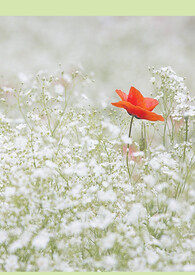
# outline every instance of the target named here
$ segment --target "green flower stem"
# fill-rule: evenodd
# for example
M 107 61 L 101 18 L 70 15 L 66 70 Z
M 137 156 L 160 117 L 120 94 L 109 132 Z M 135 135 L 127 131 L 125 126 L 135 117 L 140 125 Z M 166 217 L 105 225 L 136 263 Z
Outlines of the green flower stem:
M 141 132 L 140 147 L 140 151 L 143 151 L 145 154 L 146 155 L 147 142 L 146 137 L 146 127 L 144 123 L 145 122 L 142 122 L 141 127 Z
M 47 107 L 46 102 L 45 94 L 44 89 L 45 89 L 43 86 L 42 91 L 43 103 L 44 111 L 45 111 L 48 122 L 49 132 L 50 130 L 51 136 L 52 134 L 52 130 L 51 125 L 50 118 Z
M 17 92 L 17 101 L 19 110 L 22 115 L 23 118 L 26 124 L 29 128 L 30 129 L 31 137 L 30 141 L 32 150 L 33 160 L 34 167 L 36 168 L 36 164 L 35 160 L 34 149 L 32 135 L 33 128 L 32 127 L 28 121 L 22 109 L 20 99 L 20 90 L 18 94 Z
M 186 129 L 185 134 L 185 141 L 184 148 L 183 161 L 185 161 L 186 149 L 186 144 L 188 140 L 188 117 L 185 117 L 186 128 L 185 131 Z
M 167 120 L 167 116 L 165 119 L 164 129 L 163 138 L 163 145 L 165 148 L 166 142 L 166 134 Z
M 128 169 L 129 178 L 131 178 L 131 174 L 129 168 L 128 157 L 130 144 L 128 142 L 127 146 L 126 157 L 127 171 Z M 132 116 L 130 123 L 129 134 L 128 136 L 130 139 L 131 133 L 133 120 L 134 116 Z

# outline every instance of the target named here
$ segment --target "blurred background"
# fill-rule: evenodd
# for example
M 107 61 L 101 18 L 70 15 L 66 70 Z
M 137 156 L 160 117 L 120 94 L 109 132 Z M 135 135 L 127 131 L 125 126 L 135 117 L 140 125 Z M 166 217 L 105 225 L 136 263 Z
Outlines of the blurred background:
M 40 70 L 46 70 L 51 74 L 57 67 L 60 62 L 67 73 L 74 67 L 78 66 L 83 69 L 87 74 L 92 75 L 95 81 L 90 91 L 92 94 L 101 95 L 101 97 L 113 97 L 113 92 L 118 89 L 128 92 L 131 85 L 135 86 L 145 95 L 149 94 L 151 88 L 148 66 L 153 66 L 158 69 L 163 66 L 171 66 L 178 76 L 182 76 L 187 77 L 186 84 L 189 90 L 194 94 L 195 88 L 194 68 L 195 62 L 195 17 L 0 17 L 0 78 L 9 78 L 21 72 L 27 75 L 32 73 L 36 73 Z

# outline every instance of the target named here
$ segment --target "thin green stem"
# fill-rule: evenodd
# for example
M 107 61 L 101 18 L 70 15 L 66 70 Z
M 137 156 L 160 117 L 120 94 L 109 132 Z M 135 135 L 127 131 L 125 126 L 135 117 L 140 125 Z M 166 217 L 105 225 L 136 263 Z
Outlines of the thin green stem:
M 60 117 L 57 122 L 52 132 L 52 136 L 54 136 L 56 129 L 59 128 L 62 122 L 63 117 L 65 113 L 69 100 L 73 91 L 75 87 L 75 84 L 73 79 L 72 86 L 72 87 L 69 93 L 69 95 L 67 98 L 67 88 L 65 88 L 64 99 L 64 107 L 60 116 Z
M 183 161 L 185 161 L 186 149 L 186 144 L 188 140 L 188 118 L 189 117 L 185 118 L 186 127 L 185 136 L 184 152 L 183 157 Z
M 163 145 L 165 148 L 166 143 L 165 145 L 166 142 L 166 138 L 165 140 L 166 136 L 166 132 L 167 122 L 167 116 L 165 119 L 164 129 L 163 138 Z
M 21 107 L 20 96 L 19 92 L 18 94 L 17 92 L 17 100 L 20 113 L 21 113 L 23 118 L 30 130 L 31 137 L 30 140 L 32 152 L 33 158 L 33 163 L 35 168 L 36 168 L 35 155 L 32 137 L 32 133 L 33 129 L 27 119 Z
M 127 171 L 128 169 L 129 178 L 131 178 L 131 175 L 129 167 L 128 157 L 130 144 L 128 142 L 127 146 L 126 157 Z M 129 134 L 128 136 L 130 139 L 131 133 L 133 120 L 134 116 L 132 116 L 130 123 Z
M 46 102 L 45 94 L 44 89 L 45 89 L 43 86 L 42 91 L 43 103 L 44 111 L 45 111 L 48 122 L 48 126 L 51 134 L 52 136 L 52 130 L 51 125 L 50 118 L 47 107 Z
M 20 93 L 19 91 L 17 94 L 17 101 L 20 113 L 21 113 L 24 120 L 31 131 L 32 131 L 32 128 L 25 115 L 21 107 L 20 96 L 19 92 Z
M 140 146 L 140 150 L 144 152 L 146 156 L 146 149 L 147 145 L 146 138 L 146 128 L 144 123 L 142 121 L 141 128 L 141 135 Z
M 58 127 L 59 126 L 60 126 L 62 119 L 63 116 L 66 110 L 67 104 L 66 91 L 66 87 L 65 90 L 64 103 L 64 107 L 59 119 L 58 120 L 55 126 L 54 127 L 53 131 L 52 132 L 52 136 L 53 136 L 55 132 Z

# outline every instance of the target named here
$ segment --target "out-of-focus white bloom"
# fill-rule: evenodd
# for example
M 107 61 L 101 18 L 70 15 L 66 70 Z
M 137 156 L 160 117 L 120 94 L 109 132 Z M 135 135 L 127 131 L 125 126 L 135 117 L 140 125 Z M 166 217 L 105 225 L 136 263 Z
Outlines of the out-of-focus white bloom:
M 102 184 L 105 188 L 109 186 L 109 183 L 105 181 L 103 181 Z
M 162 183 L 161 183 L 157 185 L 155 185 L 155 189 L 157 192 L 161 192 L 165 189 L 168 188 L 169 184 L 168 186 L 168 183 L 164 182 Z
M 174 243 L 174 240 L 170 237 L 172 236 L 162 235 L 162 236 L 160 240 L 161 245 L 166 249 L 172 247 Z
M 86 136 L 85 137 L 83 140 L 87 143 L 88 151 L 91 151 L 95 149 L 97 144 L 99 144 L 99 141 L 97 140 L 91 139 L 90 137 Z
M 93 228 L 97 228 L 104 229 L 108 227 L 111 222 L 112 224 L 114 217 L 115 219 L 116 213 L 112 213 L 108 210 L 106 209 L 102 206 L 101 206 L 98 212 L 98 214 L 95 218 L 90 221 L 90 226 Z
M 19 136 L 17 138 L 16 136 L 15 143 L 16 148 L 20 149 L 24 150 L 22 149 L 25 149 L 26 146 L 28 141 L 25 137 Z
M 54 169 L 58 167 L 57 164 L 50 160 L 46 160 L 46 163 L 45 161 L 46 166 L 52 169 Z
M 142 151 L 136 151 L 138 152 L 134 152 L 133 151 L 132 156 L 136 157 L 140 157 L 138 156 L 143 157 L 144 156 L 144 152 Z
M 88 167 L 87 169 L 86 163 L 82 162 L 78 164 L 77 163 L 77 167 L 76 165 L 75 171 L 78 176 L 87 176 L 88 172 Z
M 195 264 L 186 264 L 185 266 L 184 264 L 183 271 L 186 272 L 194 272 L 195 270 Z
M 150 265 L 152 265 L 156 263 L 159 259 L 159 255 L 154 251 L 152 250 L 146 249 L 147 261 Z
M 19 130 L 23 130 L 22 129 L 26 128 L 26 124 L 22 123 L 17 126 L 15 127 Z
M 115 268 L 116 264 L 117 266 L 117 261 L 115 256 L 113 255 L 111 256 L 104 256 L 103 261 L 102 261 L 104 266 L 105 266 L 109 269 L 107 270 Z
M 106 237 L 101 239 L 100 244 L 101 249 L 111 249 L 113 246 L 117 237 L 117 234 L 116 233 L 108 232 L 107 236 Z
M 67 229 L 67 233 L 75 235 L 79 235 L 81 232 L 83 228 L 83 225 L 81 221 L 77 220 L 72 222 L 67 226 L 66 231 Z
M 13 196 L 16 192 L 16 188 L 14 187 L 6 187 L 4 193 L 4 194 L 6 197 Z
M 34 121 L 40 121 L 41 119 L 38 114 L 33 113 L 29 112 L 27 113 L 27 117 Z
M 83 184 L 78 184 L 74 185 L 74 186 L 71 191 L 70 194 L 72 194 L 73 197 L 79 197 L 80 196 L 80 192 L 81 192 L 83 186 L 81 185 Z
M 95 174 L 95 177 L 99 177 L 100 175 L 105 173 L 105 169 L 101 166 L 100 165 L 96 165 L 96 167 L 95 165 L 93 170 Z
M 192 107 L 188 110 L 184 112 L 184 118 L 191 117 L 195 116 L 195 107 L 194 106 L 190 106 Z
M 151 77 L 150 80 L 151 83 L 154 83 L 155 81 L 155 77 Z
M 6 231 L 2 230 L 0 230 L 0 244 L 4 243 L 6 241 L 8 237 L 8 235 Z
M 72 167 L 68 167 L 64 169 L 63 170 L 64 174 L 68 175 L 72 175 L 74 172 L 74 168 Z
M 159 214 L 159 215 L 152 216 L 149 220 L 149 223 L 150 227 L 151 227 L 157 230 L 158 229 L 162 229 L 160 230 L 166 229 L 166 227 L 163 221 L 163 216 Z
M 10 87 L 1 87 L 1 88 L 4 92 L 13 93 L 14 93 L 14 89 Z
M 98 199 L 102 201 L 108 201 L 112 202 L 116 201 L 116 195 L 114 191 L 112 190 L 104 191 L 100 190 L 98 193 Z
M 32 233 L 27 231 L 23 233 L 18 240 L 14 241 L 9 247 L 9 249 L 10 253 L 14 253 L 17 249 L 20 249 L 28 244 L 31 238 L 32 234 Z
M 37 178 L 41 178 L 45 179 L 50 175 L 51 171 L 52 170 L 48 168 L 50 167 L 45 167 L 41 168 L 37 168 L 34 170 L 33 177 Z
M 45 249 L 50 239 L 50 234 L 45 230 L 41 230 L 43 231 L 39 232 L 39 234 L 33 239 L 32 244 L 36 249 Z
M 49 269 L 50 261 L 51 260 L 47 257 L 42 256 L 38 258 L 36 262 L 38 266 L 40 272 L 44 272 L 45 271 L 46 273 Z
M 153 158 L 149 161 L 149 165 L 153 168 L 151 169 L 158 170 L 160 168 L 160 164 L 157 158 Z
M 58 85 L 55 85 L 54 89 L 55 93 L 60 94 L 58 95 L 63 95 L 65 90 L 64 88 L 65 87 L 60 84 L 56 84 Z
M 126 144 L 127 144 L 131 145 L 132 143 L 132 138 L 130 138 L 126 135 L 122 135 L 124 136 L 121 136 L 121 140 Z
M 161 154 L 159 160 L 165 165 L 171 168 L 176 168 L 177 163 L 176 162 L 171 156 L 169 153 L 165 152 L 166 153 Z
M 145 183 L 150 186 L 154 186 L 156 182 L 155 178 L 151 175 L 145 175 L 147 176 L 143 176 L 145 177 L 143 178 Z
M 125 222 L 129 224 L 132 224 L 137 226 L 139 225 L 139 221 L 143 220 L 145 219 L 147 214 L 146 210 L 141 203 L 134 203 L 136 204 L 132 204 L 132 206 L 130 210 L 125 217 Z
M 117 126 L 113 124 L 108 121 L 102 121 L 102 126 L 103 128 L 107 128 L 110 132 L 110 134 L 111 132 L 113 136 L 116 137 L 118 136 L 120 132 L 120 128 Z
M 179 212 L 179 211 L 181 208 L 181 206 L 178 201 L 173 198 L 169 199 L 168 200 L 168 207 L 171 211 L 175 212 Z
M 69 85 L 72 81 L 72 77 L 68 74 L 63 74 L 63 78 Z
M 18 257 L 15 255 L 9 255 L 7 259 L 6 258 L 5 269 L 7 272 L 13 272 L 17 270 L 19 266 L 18 263 Z

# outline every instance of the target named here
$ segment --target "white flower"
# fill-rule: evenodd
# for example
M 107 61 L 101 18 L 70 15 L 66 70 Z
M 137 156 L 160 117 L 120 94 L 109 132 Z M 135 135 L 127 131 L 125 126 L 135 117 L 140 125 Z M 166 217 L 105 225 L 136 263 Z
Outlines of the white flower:
M 88 172 L 88 167 L 87 169 L 86 163 L 82 162 L 80 163 L 76 166 L 75 171 L 78 176 L 87 176 Z
M 104 266 L 108 268 L 108 270 L 115 268 L 116 264 L 117 264 L 117 260 L 115 256 L 116 255 L 111 255 L 109 256 L 104 256 L 103 261 L 102 261 Z
M 8 235 L 6 231 L 2 230 L 0 230 L 0 244 L 4 243 L 6 241 L 8 237 Z
M 28 244 L 32 235 L 32 233 L 31 232 L 27 232 L 27 231 L 23 233 L 18 240 L 15 241 L 10 245 L 9 250 L 10 253 L 14 253 L 17 249 L 20 249 Z
M 101 249 L 111 249 L 113 246 L 117 237 L 117 234 L 116 233 L 108 232 L 107 236 L 105 238 L 101 239 L 100 244 Z
M 121 136 L 121 141 L 122 139 L 123 143 L 131 145 L 132 143 L 132 138 L 130 138 L 126 135 L 122 135 L 124 136 Z
M 45 165 L 46 163 L 46 166 L 52 169 L 54 169 L 58 167 L 57 164 L 56 164 L 50 160 L 46 160 Z
M 32 244 L 34 246 L 36 247 L 34 248 L 41 249 L 45 249 L 50 239 L 50 234 L 45 230 L 43 230 L 33 239 Z
M 155 77 L 151 77 L 150 80 L 151 83 L 154 83 L 155 81 Z
M 55 85 L 54 89 L 55 93 L 60 94 L 58 95 L 63 95 L 65 90 L 63 86 L 60 84 L 56 84 L 58 85 Z
M 146 254 L 148 263 L 151 265 L 155 264 L 159 259 L 159 255 L 154 251 L 152 250 L 146 249 Z
M 6 258 L 5 269 L 7 272 L 13 272 L 17 270 L 19 266 L 18 263 L 18 257 L 15 255 L 9 255 L 7 259 Z
M 16 188 L 14 187 L 6 187 L 4 193 L 4 194 L 6 197 L 15 195 L 16 191 Z
M 23 130 L 22 129 L 26 128 L 26 124 L 22 123 L 17 126 L 15 127 L 19 130 Z
M 147 214 L 146 210 L 141 203 L 136 203 L 134 204 L 133 204 L 130 210 L 127 214 L 124 219 L 126 223 L 135 225 L 139 225 L 139 221 L 145 219 Z
M 157 158 L 154 158 L 150 160 L 149 163 L 149 165 L 153 168 L 151 169 L 158 170 L 160 167 L 160 163 L 159 163 Z
M 112 202 L 116 201 L 116 195 L 114 191 L 112 190 L 104 191 L 100 190 L 98 193 L 98 199 L 101 201 L 108 201 Z
M 36 262 L 39 268 L 39 271 L 45 272 L 43 271 L 47 272 L 49 268 L 50 263 L 50 259 L 49 259 L 46 257 L 42 256 L 38 258 Z
M 145 175 L 143 179 L 144 179 L 145 183 L 150 186 L 154 186 L 156 182 L 155 178 L 151 175 Z
M 68 74 L 64 74 L 63 77 L 65 81 L 69 84 L 72 82 L 72 77 Z

